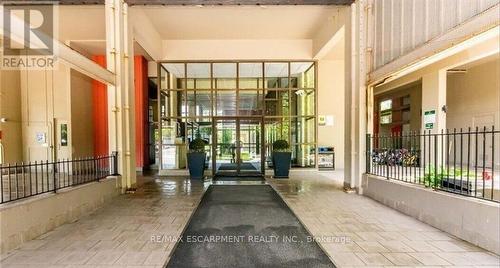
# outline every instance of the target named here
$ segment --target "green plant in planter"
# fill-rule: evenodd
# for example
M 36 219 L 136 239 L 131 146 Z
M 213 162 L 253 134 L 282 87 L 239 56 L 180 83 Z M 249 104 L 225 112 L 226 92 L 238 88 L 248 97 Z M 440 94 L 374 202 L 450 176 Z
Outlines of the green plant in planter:
M 204 153 L 205 151 L 206 141 L 198 137 L 190 142 L 189 145 L 189 151 L 193 153 Z
M 424 172 L 423 181 L 425 187 L 432 187 L 437 186 L 439 187 L 443 185 L 443 181 L 450 180 L 453 178 L 458 179 L 460 178 L 465 179 L 469 178 L 469 179 L 474 177 L 474 173 L 470 171 L 465 171 L 459 168 L 446 168 L 441 166 L 437 170 L 437 174 L 434 165 L 430 165 L 425 168 Z
M 190 177 L 194 179 L 203 179 L 204 175 L 206 155 L 205 150 L 206 142 L 198 136 L 196 139 L 192 140 L 189 144 L 189 151 L 187 154 L 188 170 L 189 168 Z
M 279 178 L 288 178 L 291 164 L 291 153 L 289 143 L 285 140 L 276 140 L 273 144 L 273 151 L 272 158 L 274 173 L 274 177 Z
M 276 152 L 289 152 L 290 147 L 287 141 L 285 140 L 277 140 L 273 142 L 273 151 Z

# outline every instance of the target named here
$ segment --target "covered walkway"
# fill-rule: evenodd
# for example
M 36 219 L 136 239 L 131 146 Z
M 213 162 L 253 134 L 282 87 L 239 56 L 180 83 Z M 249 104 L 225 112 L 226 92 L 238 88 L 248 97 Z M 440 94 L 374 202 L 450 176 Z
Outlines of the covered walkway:
M 340 185 L 334 180 L 325 177 L 315 172 L 304 171 L 295 173 L 290 180 L 266 180 L 284 200 L 318 242 L 321 247 L 337 266 L 439 266 L 498 267 L 500 263 L 498 256 L 456 238 L 363 196 L 345 193 L 339 189 Z M 163 267 L 168 260 L 176 243 L 174 238 L 180 236 L 192 213 L 198 205 L 204 191 L 211 183 L 192 182 L 182 177 L 142 177 L 140 181 L 140 186 L 136 193 L 119 196 L 104 207 L 79 221 L 61 226 L 55 230 L 25 244 L 20 248 L 2 256 L 0 267 Z

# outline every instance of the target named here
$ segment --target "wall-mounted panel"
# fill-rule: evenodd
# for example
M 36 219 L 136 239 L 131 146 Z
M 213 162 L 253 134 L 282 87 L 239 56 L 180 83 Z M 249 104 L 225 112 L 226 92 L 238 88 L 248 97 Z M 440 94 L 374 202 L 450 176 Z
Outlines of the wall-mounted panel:
M 377 69 L 411 51 L 429 41 L 445 33 L 449 30 L 461 24 L 494 6 L 499 4 L 500 0 L 376 0 L 374 3 L 373 14 L 375 29 L 374 58 L 374 69 Z

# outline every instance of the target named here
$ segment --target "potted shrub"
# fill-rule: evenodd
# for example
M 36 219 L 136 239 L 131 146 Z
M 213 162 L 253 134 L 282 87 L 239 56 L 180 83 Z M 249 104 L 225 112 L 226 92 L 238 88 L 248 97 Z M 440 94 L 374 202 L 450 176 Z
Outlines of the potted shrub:
M 205 165 L 206 156 L 205 149 L 206 142 L 198 136 L 196 139 L 192 140 L 189 144 L 189 151 L 187 155 L 188 169 L 189 169 L 190 177 L 194 179 L 203 179 L 204 175 Z
M 273 161 L 274 177 L 277 178 L 288 178 L 291 164 L 291 154 L 287 140 L 276 140 L 273 144 L 272 163 Z

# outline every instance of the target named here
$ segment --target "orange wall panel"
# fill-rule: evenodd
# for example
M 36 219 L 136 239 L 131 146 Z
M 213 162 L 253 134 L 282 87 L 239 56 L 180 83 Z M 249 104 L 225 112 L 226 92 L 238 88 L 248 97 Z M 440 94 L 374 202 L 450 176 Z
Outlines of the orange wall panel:
M 136 154 L 136 167 L 144 167 L 148 165 L 149 151 L 148 141 L 149 139 L 148 104 L 148 72 L 146 59 L 142 56 L 134 56 L 134 74 L 135 96 L 135 115 L 136 123 L 135 127 L 136 141 L 136 146 L 135 150 Z
M 92 117 L 93 115 L 94 133 L 94 155 L 97 156 L 109 155 L 108 127 L 107 90 L 107 86 L 101 82 L 94 80 L 92 82 L 92 90 L 93 110 Z M 103 55 L 96 55 L 92 57 L 93 61 L 97 63 L 102 67 L 106 67 L 106 57 Z

